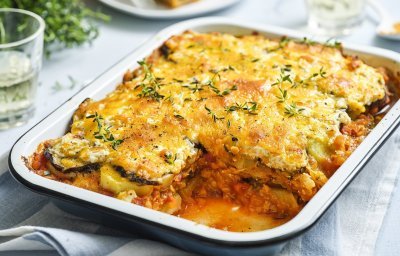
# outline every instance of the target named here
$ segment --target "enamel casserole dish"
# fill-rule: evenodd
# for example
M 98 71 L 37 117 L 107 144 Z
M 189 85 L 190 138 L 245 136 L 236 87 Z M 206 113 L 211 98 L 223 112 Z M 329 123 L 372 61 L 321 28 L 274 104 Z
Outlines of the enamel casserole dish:
M 396 102 L 377 125 L 328 181 L 294 218 L 282 225 L 274 228 L 262 231 L 240 233 L 216 229 L 168 214 L 125 202 L 114 198 L 42 177 L 29 170 L 26 166 L 23 157 L 30 156 L 41 142 L 62 136 L 66 131 L 75 110 L 87 97 L 98 101 L 113 90 L 121 82 L 125 72 L 129 69 L 133 70 L 140 66 L 137 62 L 150 55 L 152 51 L 160 47 L 168 38 L 188 30 L 205 33 L 210 32 L 222 32 L 237 35 L 243 35 L 250 34 L 255 31 L 269 38 L 280 38 L 284 36 L 295 39 L 300 39 L 305 36 L 293 31 L 261 24 L 254 24 L 222 18 L 201 18 L 182 22 L 167 28 L 160 32 L 147 42 L 124 58 L 67 101 L 23 135 L 14 145 L 9 156 L 9 166 L 12 174 L 20 182 L 33 191 L 53 197 L 66 210 L 102 223 L 136 233 L 140 233 L 153 239 L 158 239 L 185 250 L 210 255 L 238 255 L 242 253 L 249 255 L 261 255 L 272 254 L 280 251 L 286 242 L 300 235 L 315 224 L 316 222 L 329 207 L 396 128 L 400 121 L 400 103 Z M 398 77 L 400 73 L 400 54 L 388 50 L 344 43 L 344 54 L 356 55 L 367 64 L 376 67 L 385 67 Z

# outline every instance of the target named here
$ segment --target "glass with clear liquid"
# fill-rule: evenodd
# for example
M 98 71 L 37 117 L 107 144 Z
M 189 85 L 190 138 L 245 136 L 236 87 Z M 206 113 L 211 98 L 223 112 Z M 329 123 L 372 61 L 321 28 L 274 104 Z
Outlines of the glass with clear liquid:
M 333 36 L 346 35 L 352 33 L 354 29 L 361 25 L 365 12 L 366 4 L 366 0 L 306 0 L 307 7 L 309 15 L 308 20 L 308 27 L 310 32 L 314 34 L 326 36 Z
M 17 9 L 0 9 L 0 130 L 24 124 L 33 116 L 34 110 L 34 105 L 38 82 L 38 76 L 40 71 L 42 58 L 44 22 L 40 17 L 33 13 Z

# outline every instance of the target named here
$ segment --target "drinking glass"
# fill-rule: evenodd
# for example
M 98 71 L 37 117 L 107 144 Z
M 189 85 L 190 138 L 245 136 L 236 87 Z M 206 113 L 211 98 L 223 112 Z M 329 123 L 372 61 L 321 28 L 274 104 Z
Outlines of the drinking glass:
M 309 15 L 308 20 L 308 26 L 311 33 L 326 36 L 336 36 L 349 34 L 362 23 L 364 17 L 366 4 L 366 0 L 306 0 L 306 3 Z
M 43 47 L 43 38 L 45 23 L 41 17 L 31 12 L 19 9 L 5 8 L 0 8 L 0 129 L 5 129 L 23 124 L 33 115 L 35 98 L 38 82 L 38 77 L 41 67 Z

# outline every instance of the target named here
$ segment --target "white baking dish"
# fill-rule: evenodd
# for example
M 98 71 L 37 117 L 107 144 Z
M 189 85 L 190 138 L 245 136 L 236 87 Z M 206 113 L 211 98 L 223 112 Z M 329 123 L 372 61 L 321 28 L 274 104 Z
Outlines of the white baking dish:
M 383 119 L 373 130 L 347 160 L 297 216 L 285 224 L 269 230 L 246 233 L 240 233 L 218 230 L 167 214 L 149 209 L 76 187 L 59 182 L 50 180 L 35 174 L 27 169 L 21 156 L 29 156 L 34 152 L 38 144 L 46 140 L 62 136 L 67 128 L 73 113 L 80 103 L 87 98 L 100 99 L 113 90 L 117 84 L 121 82 L 124 73 L 129 69 L 134 69 L 138 67 L 137 61 L 149 55 L 172 35 L 179 34 L 188 29 L 201 32 L 228 32 L 236 35 L 247 34 L 256 31 L 270 38 L 278 38 L 285 36 L 292 38 L 301 38 L 305 35 L 293 31 L 263 24 L 256 24 L 222 18 L 200 18 L 179 23 L 163 30 L 142 46 L 127 56 L 62 105 L 52 113 L 32 128 L 17 141 L 11 151 L 9 159 L 10 170 L 17 179 L 28 187 L 36 191 L 67 200 L 73 203 L 82 205 L 127 221 L 131 219 L 136 223 L 146 224 L 147 228 L 156 230 L 157 236 L 177 246 L 190 250 L 218 254 L 222 253 L 229 254 L 245 249 L 247 253 L 258 254 L 279 250 L 288 239 L 300 234 L 312 225 L 332 203 L 352 179 L 361 169 L 400 122 L 400 102 L 396 103 Z M 383 66 L 400 75 L 400 54 L 386 50 L 358 45 L 344 44 L 344 52 L 358 56 L 367 63 L 373 66 Z

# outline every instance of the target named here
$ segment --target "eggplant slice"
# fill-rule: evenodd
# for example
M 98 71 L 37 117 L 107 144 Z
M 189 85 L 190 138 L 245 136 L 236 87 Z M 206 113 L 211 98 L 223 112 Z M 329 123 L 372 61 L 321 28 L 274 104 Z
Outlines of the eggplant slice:
M 45 157 L 56 170 L 61 172 L 64 173 L 86 173 L 99 170 L 101 166 L 101 163 L 90 163 L 74 167 L 69 168 L 65 168 L 54 161 L 54 157 L 51 153 L 47 147 L 44 152 Z M 140 185 L 160 185 L 159 182 L 145 179 L 138 176 L 134 173 L 128 173 L 123 167 L 119 166 L 113 166 L 116 171 L 121 175 L 121 177 L 127 178 L 131 181 L 139 184 Z
M 64 173 L 81 172 L 88 172 L 95 171 L 99 170 L 100 166 L 100 164 L 98 163 L 91 163 L 78 166 L 69 168 L 64 168 L 64 167 L 60 165 L 55 163 L 53 155 L 50 153 L 48 149 L 45 149 L 44 154 L 45 158 L 50 162 L 55 169 Z
M 145 179 L 138 176 L 134 173 L 130 172 L 129 174 L 123 167 L 119 166 L 113 166 L 118 173 L 123 177 L 128 178 L 130 181 L 135 182 L 141 185 L 159 185 L 159 182 Z

